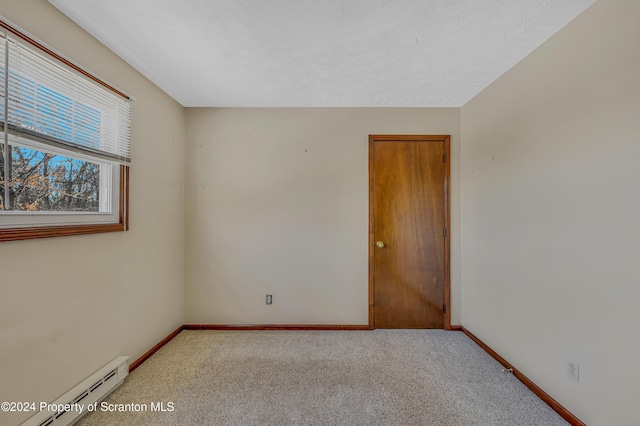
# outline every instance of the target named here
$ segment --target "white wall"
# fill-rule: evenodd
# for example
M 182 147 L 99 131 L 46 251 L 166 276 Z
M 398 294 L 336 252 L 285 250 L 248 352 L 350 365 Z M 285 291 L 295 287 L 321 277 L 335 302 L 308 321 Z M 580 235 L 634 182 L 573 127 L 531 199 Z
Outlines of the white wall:
M 128 355 L 134 360 L 183 323 L 183 180 L 184 112 L 183 108 L 46 2 L 41 0 L 3 0 L 0 13 L 7 18 L 69 57 L 137 98 L 133 105 L 131 189 L 130 232 L 0 243 L 0 401 L 52 401 L 118 355 Z M 10 415 L 0 412 L 0 424 L 13 425 L 29 417 L 28 412 Z
M 463 325 L 512 363 L 548 393 L 589 425 L 640 425 L 640 369 L 636 366 L 640 355 L 640 318 L 637 314 L 640 289 L 638 274 L 640 230 L 640 127 L 640 3 L 636 0 L 598 0 L 594 5 L 462 108 L 462 235 Z M 580 363 L 580 384 L 573 382 L 566 376 L 566 362 L 571 358 Z
M 368 324 L 368 134 L 452 134 L 452 323 L 460 322 L 459 236 L 459 109 L 345 108 L 278 109 L 203 109 L 187 109 L 186 192 L 186 255 L 185 320 L 192 323 L 257 324 Z M 273 305 L 265 305 L 265 294 L 273 294 Z

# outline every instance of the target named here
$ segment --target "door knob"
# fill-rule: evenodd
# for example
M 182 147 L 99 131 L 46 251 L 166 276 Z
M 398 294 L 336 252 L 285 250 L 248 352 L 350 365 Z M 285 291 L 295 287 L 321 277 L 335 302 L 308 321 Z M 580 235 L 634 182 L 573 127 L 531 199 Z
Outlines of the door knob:
M 377 247 L 382 248 L 384 247 L 384 243 L 381 241 L 377 241 L 375 244 Z

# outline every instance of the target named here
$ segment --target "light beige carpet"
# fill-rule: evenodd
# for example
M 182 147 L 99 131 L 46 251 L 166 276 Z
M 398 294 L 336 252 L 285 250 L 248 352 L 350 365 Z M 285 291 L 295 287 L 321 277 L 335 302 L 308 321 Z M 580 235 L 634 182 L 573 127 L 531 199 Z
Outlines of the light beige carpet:
M 371 331 L 184 331 L 133 372 L 121 387 L 106 399 L 107 404 L 138 404 L 151 410 L 145 412 L 98 412 L 89 414 L 80 420 L 79 425 L 537 425 L 563 425 L 568 424 L 509 373 L 502 372 L 499 364 L 462 333 L 437 330 L 375 330 Z M 151 403 L 164 403 L 165 410 L 172 402 L 174 411 L 152 412 Z

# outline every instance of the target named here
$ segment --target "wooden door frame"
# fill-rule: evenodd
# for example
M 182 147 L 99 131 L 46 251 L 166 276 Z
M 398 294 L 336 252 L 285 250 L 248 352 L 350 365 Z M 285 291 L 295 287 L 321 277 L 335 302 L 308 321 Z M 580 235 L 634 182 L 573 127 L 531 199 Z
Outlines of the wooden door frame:
M 396 142 L 444 142 L 444 153 L 445 157 L 444 174 L 444 207 L 446 236 L 444 239 L 444 286 L 446 311 L 445 315 L 444 326 L 444 330 L 451 330 L 450 275 L 450 135 L 369 135 L 369 251 L 369 329 L 374 329 L 375 321 L 374 302 L 374 216 L 373 212 L 374 194 L 374 170 L 373 147 L 374 143 L 379 141 Z

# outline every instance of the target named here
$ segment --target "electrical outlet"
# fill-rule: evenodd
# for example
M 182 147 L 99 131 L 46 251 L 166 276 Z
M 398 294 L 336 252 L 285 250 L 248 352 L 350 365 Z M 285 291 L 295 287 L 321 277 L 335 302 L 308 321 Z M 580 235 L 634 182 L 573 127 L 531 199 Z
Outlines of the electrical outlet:
M 579 382 L 579 363 L 573 360 L 568 360 L 567 365 L 567 376 L 573 380 L 577 383 Z
M 272 303 L 272 295 L 268 294 L 266 296 L 266 303 L 267 305 L 271 305 Z

